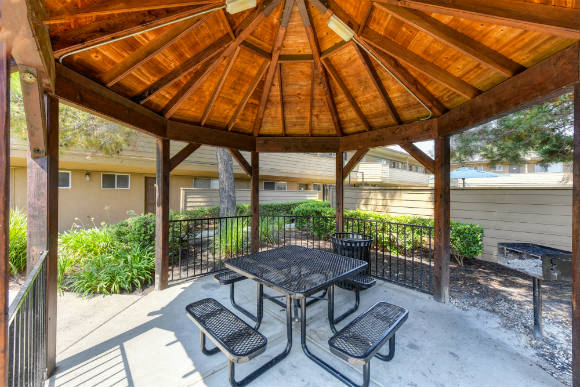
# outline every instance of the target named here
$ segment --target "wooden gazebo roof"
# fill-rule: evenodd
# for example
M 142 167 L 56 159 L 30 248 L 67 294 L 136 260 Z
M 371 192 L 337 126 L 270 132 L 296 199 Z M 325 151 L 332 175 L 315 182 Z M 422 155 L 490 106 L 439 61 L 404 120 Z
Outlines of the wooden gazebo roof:
M 100 0 L 44 0 L 43 28 L 47 27 L 56 66 L 56 94 L 60 97 L 156 135 L 176 140 L 231 146 L 241 149 L 284 151 L 331 151 L 421 140 L 461 129 L 577 82 L 580 23 L 580 0 L 454 0 L 330 0 L 327 4 L 319 0 L 259 0 L 256 7 L 233 15 L 226 11 L 224 1 L 202 0 L 130 0 L 119 2 Z M 330 19 L 350 27 L 354 38 L 345 42 L 329 25 Z M 130 118 L 137 111 L 141 117 Z M 149 116 L 153 122 L 143 122 Z

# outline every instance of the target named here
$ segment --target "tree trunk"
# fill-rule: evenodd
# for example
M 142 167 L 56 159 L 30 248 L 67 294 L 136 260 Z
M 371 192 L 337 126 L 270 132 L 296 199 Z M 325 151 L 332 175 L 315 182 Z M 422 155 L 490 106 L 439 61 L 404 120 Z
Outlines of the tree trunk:
M 218 169 L 219 183 L 220 209 L 220 216 L 231 216 L 236 215 L 236 200 L 233 167 L 233 160 L 231 154 L 226 148 L 218 147 L 216 153 Z

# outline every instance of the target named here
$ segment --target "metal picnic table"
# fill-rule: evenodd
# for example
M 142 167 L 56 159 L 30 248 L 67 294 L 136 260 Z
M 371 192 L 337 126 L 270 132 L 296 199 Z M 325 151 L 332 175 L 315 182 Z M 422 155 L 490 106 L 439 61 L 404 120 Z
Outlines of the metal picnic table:
M 259 329 L 263 316 L 264 285 L 283 294 L 286 299 L 286 310 L 287 344 L 285 350 L 261 367 L 252 375 L 252 379 L 258 376 L 286 357 L 290 353 L 292 346 L 292 299 L 299 300 L 301 313 L 301 345 L 306 356 L 336 377 L 348 384 L 343 375 L 327 363 L 310 352 L 306 343 L 306 310 L 307 298 L 327 288 L 328 304 L 328 320 L 332 332 L 337 333 L 334 324 L 334 284 L 346 278 L 365 270 L 368 264 L 363 261 L 338 255 L 333 253 L 291 245 L 257 253 L 229 260 L 225 262 L 226 267 L 256 281 L 257 285 L 257 319 L 255 329 Z

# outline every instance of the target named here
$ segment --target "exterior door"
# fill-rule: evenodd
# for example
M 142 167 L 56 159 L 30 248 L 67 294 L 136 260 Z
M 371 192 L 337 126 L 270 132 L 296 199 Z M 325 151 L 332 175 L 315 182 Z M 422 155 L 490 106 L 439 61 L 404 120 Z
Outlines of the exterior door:
M 156 206 L 155 199 L 155 191 L 156 177 L 145 177 L 145 213 L 155 213 Z

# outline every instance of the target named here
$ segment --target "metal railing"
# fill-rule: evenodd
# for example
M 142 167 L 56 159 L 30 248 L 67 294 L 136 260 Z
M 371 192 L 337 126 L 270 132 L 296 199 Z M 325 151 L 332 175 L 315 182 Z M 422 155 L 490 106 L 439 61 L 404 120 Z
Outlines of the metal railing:
M 432 293 L 432 274 L 433 270 L 432 249 L 433 227 L 424 225 L 393 223 L 381 220 L 345 218 L 343 222 L 344 231 L 370 234 L 373 238 L 369 265 L 371 275 L 375 277 L 428 293 Z M 180 220 L 171 221 L 170 232 L 170 280 L 178 280 L 211 273 L 221 270 L 226 259 L 246 254 L 251 251 L 250 216 Z M 259 250 L 266 250 L 287 245 L 298 245 L 310 248 L 329 251 L 333 250 L 330 236 L 336 229 L 334 217 L 315 216 L 265 215 L 260 217 L 259 234 Z
M 8 347 L 9 355 L 8 386 L 14 387 L 43 386 L 46 375 L 46 331 L 47 327 L 46 304 L 46 292 L 47 270 L 46 260 L 47 252 L 43 252 L 38 262 L 31 271 L 16 297 L 10 305 L 9 312 L 9 338 Z

